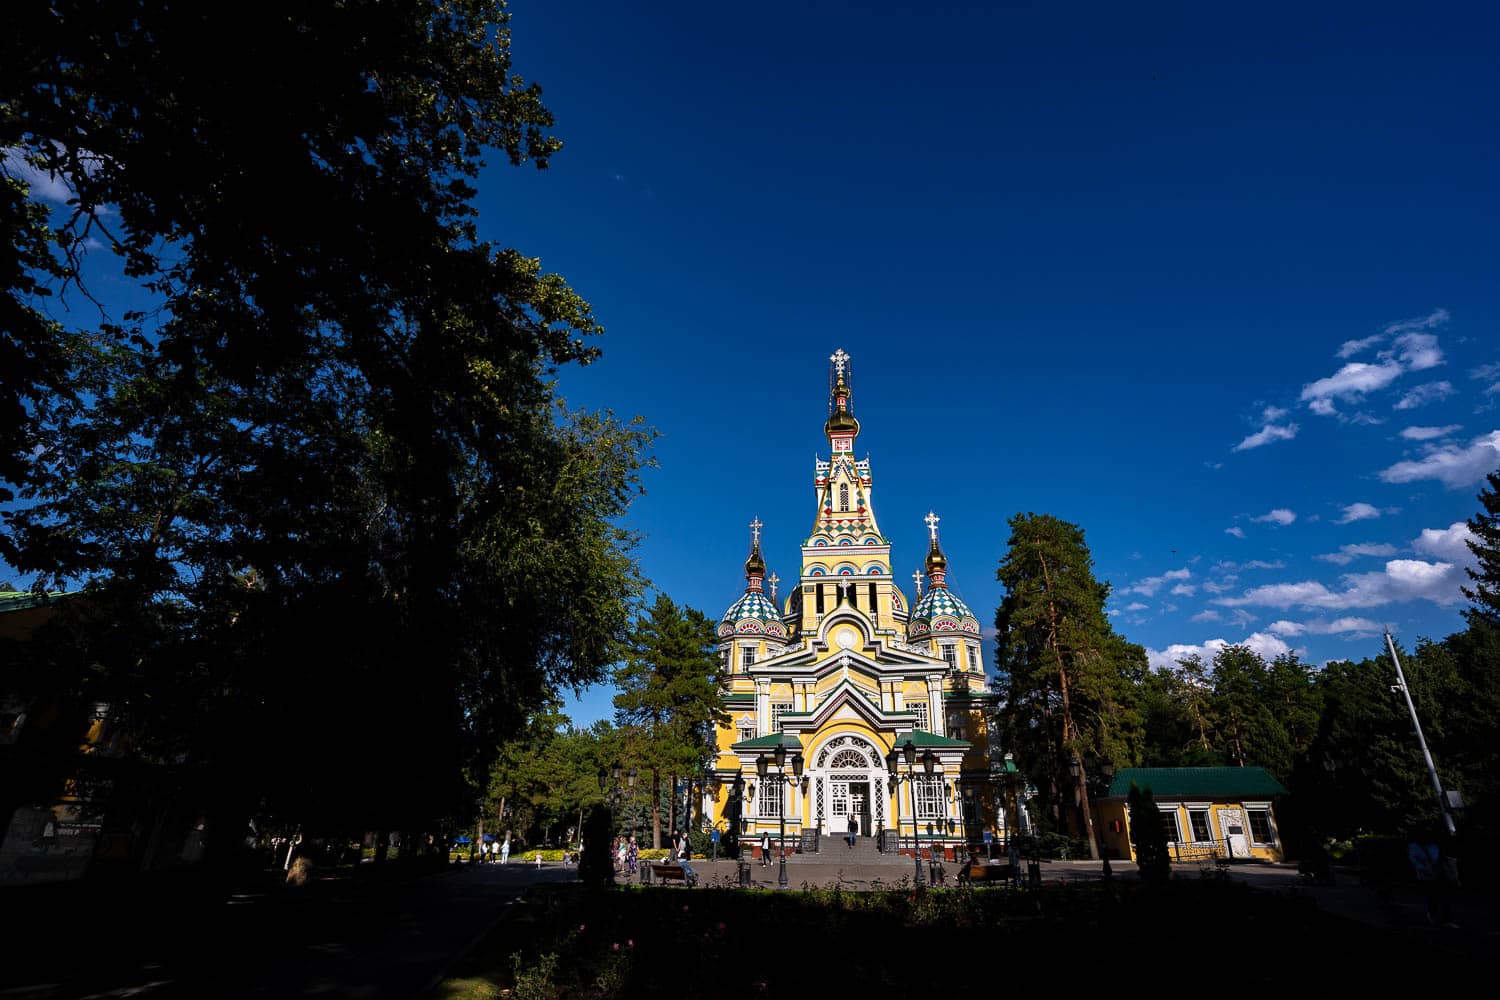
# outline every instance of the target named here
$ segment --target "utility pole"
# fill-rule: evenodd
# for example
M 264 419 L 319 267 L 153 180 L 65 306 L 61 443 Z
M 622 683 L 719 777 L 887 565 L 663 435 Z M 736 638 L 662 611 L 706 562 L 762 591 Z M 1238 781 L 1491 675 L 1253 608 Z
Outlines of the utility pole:
M 1416 735 L 1438 802 L 1440 813 L 1443 819 L 1447 833 L 1451 836 L 1456 835 L 1456 828 L 1447 804 L 1446 797 L 1426 742 L 1406 680 L 1390 634 L 1388 630 L 1384 633 L 1388 648 L 1392 657 L 1399 683 L 1395 687 L 1403 694 L 1409 711 Z

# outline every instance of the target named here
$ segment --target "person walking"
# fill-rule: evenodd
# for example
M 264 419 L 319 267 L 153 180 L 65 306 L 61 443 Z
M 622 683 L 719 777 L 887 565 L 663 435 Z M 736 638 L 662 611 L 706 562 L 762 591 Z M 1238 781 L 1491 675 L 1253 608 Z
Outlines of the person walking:
M 1432 838 L 1413 838 L 1408 847 L 1408 857 L 1419 885 L 1426 897 L 1426 914 L 1429 924 L 1451 928 L 1458 926 L 1452 918 L 1451 905 L 1448 896 L 1448 880 L 1442 851 L 1438 843 Z
M 771 842 L 768 832 L 763 832 L 761 836 L 760 846 L 761 852 L 761 867 L 768 867 L 770 862 Z
M 851 851 L 855 844 L 858 833 L 858 822 L 854 814 L 850 813 L 848 818 L 847 831 L 847 837 L 848 845 Z
M 508 860 L 510 852 L 510 834 L 507 830 L 500 846 L 500 858 L 502 865 L 508 864 Z
M 625 871 L 626 867 L 627 846 L 626 841 L 622 838 L 616 838 L 614 856 L 616 873 L 618 874 Z
M 634 836 L 632 834 L 629 839 L 626 854 L 626 859 L 627 871 L 631 877 L 635 877 L 638 867 L 639 853 L 639 849 Z

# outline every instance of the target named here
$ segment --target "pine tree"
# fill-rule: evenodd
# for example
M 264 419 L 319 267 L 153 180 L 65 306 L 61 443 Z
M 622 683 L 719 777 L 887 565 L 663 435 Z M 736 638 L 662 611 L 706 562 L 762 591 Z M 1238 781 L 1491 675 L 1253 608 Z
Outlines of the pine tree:
M 1130 823 L 1130 838 L 1133 845 L 1140 877 L 1143 882 L 1164 883 L 1170 878 L 1170 854 L 1159 811 L 1150 788 L 1141 789 L 1132 781 L 1127 797 Z
M 1110 585 L 1097 581 L 1081 528 L 1048 515 L 1019 514 L 1010 519 L 1009 549 L 996 574 L 1007 591 L 996 613 L 997 639 L 996 657 L 1005 697 L 999 720 L 1004 741 L 1026 763 L 1054 818 L 1086 839 L 1097 856 L 1097 842 L 1083 792 L 1087 785 L 1087 770 L 1096 762 L 1132 763 L 1140 753 L 1141 727 L 1136 707 L 1137 686 L 1147 675 L 1144 651 L 1115 634 L 1103 611 Z M 1069 769 L 1074 758 L 1081 762 L 1080 774 L 1074 780 Z
M 662 778 L 696 773 L 708 753 L 713 730 L 728 718 L 722 706 L 720 667 L 713 622 L 695 609 L 678 607 L 666 594 L 659 594 L 651 608 L 636 623 L 625 662 L 616 670 L 615 681 L 621 692 L 614 699 L 618 724 L 632 729 L 635 739 L 627 738 L 629 756 L 651 775 L 650 796 L 653 826 L 653 847 L 661 847 Z
M 1464 588 L 1463 592 L 1474 604 L 1464 613 L 1471 625 L 1481 623 L 1493 628 L 1500 627 L 1500 470 L 1487 475 L 1487 487 L 1477 495 L 1483 509 L 1468 520 L 1467 525 L 1474 538 L 1468 544 L 1477 561 L 1477 567 L 1466 571 L 1475 584 L 1473 589 Z

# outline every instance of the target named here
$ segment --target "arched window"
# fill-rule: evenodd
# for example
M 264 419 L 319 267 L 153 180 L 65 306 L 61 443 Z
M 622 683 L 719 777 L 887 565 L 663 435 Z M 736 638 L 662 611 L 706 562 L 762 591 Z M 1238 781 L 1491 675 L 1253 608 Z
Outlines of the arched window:
M 851 749 L 846 749 L 838 752 L 833 758 L 829 765 L 830 769 L 841 769 L 864 768 L 868 767 L 867 761 L 860 753 Z
M 850 505 L 849 488 L 847 483 L 841 483 L 839 487 L 839 512 L 846 512 L 850 510 Z

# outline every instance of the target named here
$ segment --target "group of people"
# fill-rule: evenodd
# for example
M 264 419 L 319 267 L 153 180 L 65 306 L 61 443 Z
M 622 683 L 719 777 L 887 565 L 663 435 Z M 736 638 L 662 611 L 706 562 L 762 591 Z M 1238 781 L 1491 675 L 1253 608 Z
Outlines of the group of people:
M 503 864 L 508 864 L 511 847 L 511 840 L 508 832 L 502 840 L 496 841 L 485 839 L 479 846 L 479 861 L 483 863 L 496 860 Z

